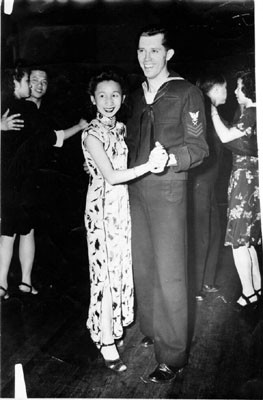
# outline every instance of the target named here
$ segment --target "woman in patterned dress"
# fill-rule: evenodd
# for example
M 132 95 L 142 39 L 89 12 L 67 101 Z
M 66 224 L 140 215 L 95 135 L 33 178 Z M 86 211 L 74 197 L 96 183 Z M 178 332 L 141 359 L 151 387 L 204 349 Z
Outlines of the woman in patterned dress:
M 149 172 L 162 172 L 168 158 L 167 154 L 160 144 L 156 145 L 151 154 L 148 162 L 135 168 L 127 169 L 127 149 L 124 139 L 126 135 L 126 128 L 124 124 L 116 120 L 116 114 L 120 109 L 125 97 L 123 78 L 111 70 L 100 74 L 92 78 L 89 85 L 89 90 L 91 101 L 97 108 L 97 116 L 82 133 L 82 147 L 85 160 L 89 170 L 90 176 L 86 202 L 85 223 L 87 234 L 91 289 L 89 313 L 87 324 L 92 339 L 101 352 L 107 367 L 118 372 L 126 370 L 126 366 L 119 357 L 115 341 L 123 336 L 123 328 L 132 323 L 134 316 L 134 295 L 132 271 L 131 246 L 131 227 L 128 192 L 126 182 L 134 179 Z
M 235 306 L 238 311 L 251 304 L 253 308 L 261 297 L 261 278 L 257 254 L 255 246 L 261 244 L 261 232 L 259 190 L 257 149 L 255 149 L 257 143 L 256 138 L 256 114 L 255 91 L 255 78 L 252 71 L 238 74 L 235 94 L 242 111 L 239 119 L 231 128 L 227 128 L 222 122 L 218 114 L 216 98 L 210 97 L 212 102 L 211 111 L 212 120 L 216 131 L 222 142 L 226 143 L 235 144 L 234 139 L 241 138 L 239 140 L 244 142 L 243 153 L 235 152 L 235 146 L 233 145 L 233 155 L 232 170 L 228 190 L 228 219 L 225 240 L 225 246 L 232 245 L 233 256 L 235 264 L 242 286 L 242 293 Z

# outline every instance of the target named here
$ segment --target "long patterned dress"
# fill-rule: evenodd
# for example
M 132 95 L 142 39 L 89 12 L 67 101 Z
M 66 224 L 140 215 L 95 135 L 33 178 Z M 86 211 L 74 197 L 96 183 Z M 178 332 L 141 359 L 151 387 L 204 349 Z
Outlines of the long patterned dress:
M 126 184 L 111 185 L 106 182 L 84 144 L 87 135 L 93 135 L 101 141 L 114 170 L 122 170 L 127 168 L 127 149 L 124 139 L 126 129 L 124 123 L 116 122 L 115 118 L 108 118 L 98 113 L 97 118 L 91 121 L 88 127 L 82 134 L 82 147 L 84 156 L 90 172 L 90 177 L 86 201 L 85 218 L 85 224 L 87 231 L 87 237 L 91 288 L 89 312 L 87 326 L 90 331 L 91 337 L 98 347 L 102 344 L 101 325 L 101 311 L 104 286 L 109 284 L 112 297 L 113 323 L 113 336 L 116 340 L 123 335 L 123 327 L 128 326 L 134 319 L 134 293 L 132 271 L 131 246 L 131 226 L 128 189 Z
M 244 245 L 248 246 L 252 245 L 254 246 L 261 243 L 261 232 L 260 213 L 259 190 L 258 163 L 258 157 L 248 156 L 244 156 L 233 154 L 233 162 L 228 191 L 228 220 L 225 241 L 225 246 L 230 245 L 236 248 Z M 246 137 L 252 138 L 256 133 L 256 107 L 246 108 L 243 114 L 235 125 L 240 130 L 246 132 Z

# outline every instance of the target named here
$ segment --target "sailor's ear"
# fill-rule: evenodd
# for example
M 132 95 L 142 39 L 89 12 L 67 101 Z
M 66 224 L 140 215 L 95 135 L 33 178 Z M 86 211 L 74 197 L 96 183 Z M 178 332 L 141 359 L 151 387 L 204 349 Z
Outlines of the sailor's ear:
M 166 60 L 168 61 L 173 57 L 174 53 L 174 49 L 169 49 L 167 52 L 166 56 Z

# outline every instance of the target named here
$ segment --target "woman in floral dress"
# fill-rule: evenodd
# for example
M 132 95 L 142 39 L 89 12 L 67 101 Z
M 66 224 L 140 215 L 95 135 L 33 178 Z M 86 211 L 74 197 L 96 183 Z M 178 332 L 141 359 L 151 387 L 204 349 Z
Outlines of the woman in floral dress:
M 87 231 L 91 291 L 89 313 L 87 324 L 92 339 L 100 350 L 103 356 L 107 367 L 118 372 L 126 371 L 126 365 L 120 360 L 115 341 L 123 336 L 123 327 L 129 326 L 134 318 L 134 295 L 132 271 L 131 244 L 131 225 L 128 192 L 126 182 L 149 172 L 162 172 L 169 156 L 159 143 L 152 152 L 148 162 L 135 168 L 127 169 L 127 149 L 124 139 L 126 135 L 126 128 L 124 124 L 116 120 L 116 114 L 119 110 L 125 98 L 124 89 L 124 82 L 121 76 L 112 71 L 108 71 L 92 78 L 89 87 L 89 91 L 92 103 L 97 107 L 97 116 L 82 133 L 82 147 L 85 160 L 89 170 L 90 176 L 86 202 L 85 219 L 85 224 Z
M 255 78 L 252 72 L 240 73 L 237 80 L 237 86 L 235 92 L 237 100 L 242 109 L 242 113 L 238 121 L 229 129 L 222 122 L 218 114 L 216 107 L 216 100 L 210 96 L 212 102 L 211 113 L 214 126 L 216 131 L 222 142 L 233 144 L 233 165 L 228 190 L 228 219 L 225 240 L 225 246 L 232 246 L 234 262 L 242 285 L 242 293 L 235 307 L 238 311 L 249 305 L 254 307 L 261 298 L 261 278 L 257 254 L 255 246 L 261 244 L 261 232 L 258 171 L 258 161 L 256 143 L 256 115 L 255 92 Z M 243 149 L 243 156 L 241 151 L 235 151 L 234 138 L 244 142 Z

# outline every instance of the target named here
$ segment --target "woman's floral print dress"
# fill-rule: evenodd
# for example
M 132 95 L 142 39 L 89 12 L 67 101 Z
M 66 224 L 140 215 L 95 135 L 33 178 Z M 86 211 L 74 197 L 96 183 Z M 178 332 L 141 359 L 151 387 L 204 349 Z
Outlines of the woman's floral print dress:
M 123 333 L 123 327 L 129 325 L 134 319 L 134 296 L 131 253 L 131 226 L 128 189 L 126 184 L 110 185 L 103 177 L 84 145 L 84 141 L 87 135 L 93 135 L 101 141 L 114 170 L 122 170 L 127 168 L 127 148 L 124 140 L 126 129 L 124 123 L 116 122 L 115 118 L 108 118 L 98 113 L 97 118 L 91 121 L 88 127 L 82 134 L 82 147 L 84 155 L 90 174 L 89 183 L 86 201 L 85 222 L 87 233 L 91 291 L 89 312 L 87 326 L 90 331 L 92 340 L 96 343 L 98 347 L 102 344 L 101 336 L 101 312 L 103 292 L 105 285 L 109 285 L 111 290 L 112 298 L 113 322 L 113 335 L 115 339 L 120 338 Z
M 228 220 L 225 241 L 225 246 L 230 245 L 236 248 L 244 245 L 248 246 L 252 245 L 254 246 L 261 243 L 260 207 L 259 198 L 258 157 L 246 156 L 233 154 L 233 163 L 228 190 Z M 256 134 L 256 108 L 252 107 L 246 109 L 235 126 L 242 131 L 246 132 L 247 137 L 251 137 Z

